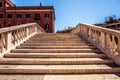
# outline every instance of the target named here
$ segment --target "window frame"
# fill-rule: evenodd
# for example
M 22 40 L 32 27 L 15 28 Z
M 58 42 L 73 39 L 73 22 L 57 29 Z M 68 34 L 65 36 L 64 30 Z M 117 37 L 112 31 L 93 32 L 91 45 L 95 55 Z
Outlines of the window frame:
M 0 3 L 0 7 L 3 7 L 3 3 L 1 1 Z
M 4 18 L 3 17 L 3 14 L 0 14 L 0 19 Z
M 50 18 L 50 14 L 49 13 L 45 13 L 47 14 L 44 14 L 45 19 L 46 18 Z
M 44 30 L 49 31 L 50 29 L 50 25 L 47 23 L 45 23 L 44 26 Z
M 2 28 L 2 24 L 0 24 L 0 28 Z
M 9 19 L 13 17 L 13 15 L 11 14 L 7 14 L 7 18 L 9 18 Z
M 35 17 L 40 18 L 40 14 L 35 14 Z
M 40 20 L 40 16 L 42 16 L 38 13 L 34 15 L 34 20 L 40 21 L 38 20 Z
M 31 14 L 26 14 L 26 19 L 30 19 L 31 18 Z
M 13 24 L 8 24 L 7 27 L 11 27 L 12 25 Z
M 22 14 L 17 14 L 17 19 L 21 19 L 22 18 Z

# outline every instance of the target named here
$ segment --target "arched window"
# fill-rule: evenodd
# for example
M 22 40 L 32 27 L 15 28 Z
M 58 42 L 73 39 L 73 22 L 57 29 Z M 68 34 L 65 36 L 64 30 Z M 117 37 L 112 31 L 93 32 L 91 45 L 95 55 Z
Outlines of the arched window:
M 2 25 L 0 23 L 0 28 L 2 28 Z
M 45 31 L 46 30 L 49 30 L 50 28 L 49 24 L 47 22 L 44 26 Z
M 11 27 L 12 25 L 13 24 L 8 24 L 7 28 L 8 27 Z

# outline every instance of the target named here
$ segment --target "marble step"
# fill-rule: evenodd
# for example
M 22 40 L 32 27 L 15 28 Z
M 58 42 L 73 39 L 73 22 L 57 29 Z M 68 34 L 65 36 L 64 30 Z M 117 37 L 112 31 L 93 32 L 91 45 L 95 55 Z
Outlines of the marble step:
M 69 41 L 67 40 L 72 41 L 84 41 L 82 40 L 78 38 L 79 39 L 72 38 L 74 39 L 62 38 L 30 38 L 30 40 L 35 41 L 35 40 L 42 41 Z
M 99 53 L 8 53 L 10 54 L 5 54 L 5 56 L 3 57 L 10 58 L 104 58 L 107 56 L 105 54 Z
M 37 34 L 34 36 L 64 36 L 62 37 L 67 36 L 77 36 L 78 38 L 78 35 L 76 34 L 70 34 L 72 33 L 65 34 L 67 33 L 62 34 L 52 33 L 51 34 L 47 33 L 45 34 Z
M 29 74 L 24 74 L 26 75 L 22 74 L 0 74 L 0 79 L 3 80 L 120 80 L 120 77 L 118 75 L 120 74 L 81 74 L 83 75 L 79 74 L 74 74 L 76 75 L 72 74 L 68 74 L 66 75 L 60 74 L 33 74 L 35 75 Z
M 104 73 L 108 74 L 111 74 L 120 73 L 120 68 L 118 67 L 113 68 L 106 65 L 0 65 L 0 74 L 4 74 L 2 73 L 7 74 L 106 74 Z
M 15 49 L 10 51 L 13 53 L 84 53 L 97 52 L 101 52 L 101 51 L 97 49 L 93 50 L 95 49 Z
M 9 65 L 78 65 L 93 64 L 111 64 L 115 62 L 112 60 L 107 59 L 93 58 L 2 58 L 4 59 L 0 59 L 0 64 Z
M 35 35 L 34 38 L 40 37 L 38 38 L 42 37 L 45 38 L 50 37 L 63 38 L 81 38 L 77 35 L 63 35 L 65 34 L 61 35 L 51 35 L 46 34 L 42 35 Z
M 93 45 L 89 43 L 90 44 L 82 43 L 24 43 L 19 46 L 93 46 Z
M 38 41 L 40 40 L 36 41 L 32 40 L 28 40 L 24 42 L 27 43 L 91 43 L 89 42 L 85 41 L 87 42 L 81 41 Z
M 17 46 L 19 47 L 15 47 L 18 49 L 98 49 L 94 46 Z

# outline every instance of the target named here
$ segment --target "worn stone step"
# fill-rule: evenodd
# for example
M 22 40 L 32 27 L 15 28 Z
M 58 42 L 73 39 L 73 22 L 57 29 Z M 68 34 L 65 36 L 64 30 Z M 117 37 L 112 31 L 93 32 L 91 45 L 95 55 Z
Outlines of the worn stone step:
M 111 73 L 109 74 L 113 73 L 111 74 L 116 73 L 120 73 L 120 68 L 116 67 L 118 68 L 112 68 L 106 65 L 0 65 L 0 73 L 9 74 L 96 74 Z
M 50 37 L 55 38 L 78 38 L 82 39 L 77 35 L 49 35 L 45 34 L 47 35 L 36 35 L 30 38 L 48 38 Z
M 47 40 L 83 40 L 78 36 L 63 36 L 65 35 L 61 36 L 63 35 L 57 36 L 53 36 L 55 35 L 48 36 L 45 35 L 41 36 L 34 36 L 29 39 L 34 39 L 32 40 L 37 39 L 39 39 L 44 40 L 42 39 Z
M 67 34 L 63 33 L 65 34 L 60 34 L 54 33 L 56 34 L 51 33 L 53 34 L 45 33 L 47 34 L 37 34 L 34 36 L 63 36 L 61 37 L 67 36 L 71 36 L 69 37 L 74 36 L 80 37 L 78 36 L 80 35 L 74 34 L 70 34 L 72 33 Z
M 5 56 L 3 57 L 10 58 L 105 58 L 106 56 L 106 54 L 98 53 L 8 53 L 10 54 L 5 54 Z
M 18 58 L 2 58 L 4 59 L 0 59 L 0 64 L 4 65 L 2 64 L 9 65 L 78 65 L 93 64 L 111 64 L 115 62 L 113 60 L 105 59 L 107 60 L 96 58 L 89 58 L 91 59 L 87 58 L 80 58 L 82 59 L 78 58 L 38 58 L 40 59 L 34 58 L 36 59 L 32 58 L 20 58 L 22 59 Z
M 86 74 L 81 74 L 83 75 L 79 74 L 75 74 L 77 75 L 71 74 L 64 75 L 62 74 L 57 74 L 59 75 L 55 74 L 33 74 L 35 75 L 29 74 L 24 74 L 26 75 L 22 74 L 0 74 L 0 79 L 3 80 L 120 80 L 120 77 L 118 75 L 120 74 L 88 74 L 90 75 Z
M 36 35 L 33 37 L 39 37 L 37 36 L 44 37 L 51 37 L 49 36 L 54 37 L 80 37 L 76 34 L 54 34 L 56 35 L 52 34 L 41 34 L 43 35 L 39 34 L 41 35 Z
M 96 49 L 96 47 L 94 46 L 19 46 L 15 48 L 19 49 Z
M 95 49 L 15 49 L 10 51 L 13 53 L 86 53 L 89 52 L 87 53 L 92 52 L 101 52 L 101 51 L 97 49 L 93 50 Z
M 47 35 L 45 36 L 54 35 L 78 35 L 74 33 L 44 33 L 46 34 L 42 33 L 38 34 L 40 33 L 36 34 L 36 36 L 40 35 L 38 36 L 43 35 Z
M 50 38 L 46 39 L 41 38 L 37 39 L 28 39 L 31 41 L 69 41 L 67 40 L 72 41 L 82 41 L 84 40 L 76 39 L 53 39 L 55 38 L 49 39 Z
M 60 34 L 56 35 L 58 34 L 53 35 L 55 34 L 48 35 L 50 34 L 44 34 L 42 35 L 35 35 L 32 37 L 47 37 L 45 38 L 50 37 L 63 37 L 61 38 L 70 37 L 80 37 L 78 35 L 74 34 L 67 34 L 69 35 L 63 34 L 58 35 Z
M 92 44 L 80 43 L 24 43 L 19 46 L 52 46 L 50 45 L 54 46 L 52 45 L 57 46 L 92 46 Z
M 32 40 L 28 40 L 24 42 L 27 43 L 91 43 L 89 42 L 85 41 L 87 42 L 81 41 L 36 41 Z

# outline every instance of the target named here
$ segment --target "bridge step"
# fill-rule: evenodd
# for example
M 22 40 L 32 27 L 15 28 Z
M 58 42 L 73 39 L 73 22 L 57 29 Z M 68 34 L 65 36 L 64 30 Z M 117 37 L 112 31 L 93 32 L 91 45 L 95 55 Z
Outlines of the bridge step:
M 0 65 L 0 73 L 4 73 L 5 75 L 5 73 L 10 74 L 101 74 L 108 73 L 110 74 L 113 73 L 111 74 L 116 73 L 120 73 L 120 68 L 116 67 L 118 68 L 112 68 L 105 65 L 76 65 L 78 66 L 74 65 Z
M 38 39 L 41 40 L 55 40 L 53 41 L 58 40 L 79 40 L 77 41 L 82 40 L 77 34 L 77 36 L 73 35 L 75 36 L 70 35 L 68 36 L 63 35 L 65 36 L 59 35 L 60 36 L 56 35 L 58 36 L 51 35 L 53 36 L 49 35 L 51 36 L 46 35 L 40 36 L 35 37 L 35 36 L 29 39 L 32 40 Z
M 94 46 L 18 46 L 17 49 L 98 49 Z
M 15 53 L 84 53 L 97 52 L 102 52 L 100 50 L 96 49 L 97 50 L 91 49 L 15 49 L 10 52 Z
M 11 50 L 11 53 L 8 53 L 4 55 L 4 58 L 1 58 L 0 61 L 0 74 L 4 73 L 5 74 L 57 74 L 73 74 L 71 75 L 80 74 L 88 74 L 86 75 L 95 74 L 113 74 L 120 73 L 120 67 L 117 65 L 115 65 L 114 61 L 110 59 L 108 59 L 106 55 L 89 42 L 87 41 L 83 41 L 78 35 L 74 34 L 38 34 L 23 43 L 15 49 Z
M 19 46 L 52 46 L 50 45 L 57 46 L 93 46 L 93 45 L 89 43 L 90 44 L 82 43 L 24 43 Z
M 51 41 L 52 40 L 57 41 L 55 40 L 62 41 L 69 41 L 67 40 L 71 41 L 75 41 L 73 40 L 77 41 L 81 41 L 82 39 L 78 37 L 64 37 L 66 36 L 60 37 L 61 36 L 57 37 L 59 36 L 55 37 L 51 36 L 48 37 L 48 35 L 46 38 L 46 34 L 43 38 L 43 36 L 39 36 L 35 37 L 29 39 L 32 40 L 40 40 L 44 41 L 45 40 Z
M 48 39 L 50 38 L 46 39 L 46 41 L 66 41 L 64 42 L 69 41 L 67 39 L 58 39 L 60 40 L 56 39 L 55 40 L 53 39 Z M 39 38 L 37 39 L 30 39 L 30 41 L 45 41 L 44 37 L 43 39 Z M 71 42 L 74 41 L 74 42 L 77 41 L 82 41 L 84 40 L 76 39 L 69 39 L 70 42 L 71 40 Z
M 27 43 L 85 43 L 84 41 L 40 41 L 42 40 L 38 41 L 39 40 L 36 41 L 32 40 L 28 40 L 24 42 Z M 86 41 L 86 43 L 89 43 L 91 42 Z
M 5 57 L 8 58 L 106 58 L 106 55 L 105 54 L 97 53 L 8 53 L 10 54 L 5 54 Z
M 4 64 L 15 65 L 77 65 L 92 64 L 109 64 L 114 63 L 114 61 L 107 59 L 107 60 L 96 58 L 88 59 L 90 58 L 84 58 L 80 59 L 76 58 L 58 58 L 60 59 L 56 58 L 43 58 L 35 59 L 31 58 L 33 59 L 28 58 L 30 59 L 20 58 L 3 58 L 5 59 L 0 59 L 0 64 Z

